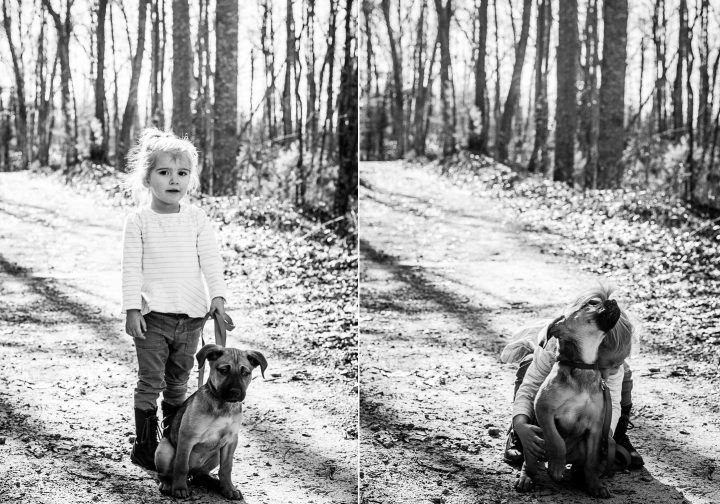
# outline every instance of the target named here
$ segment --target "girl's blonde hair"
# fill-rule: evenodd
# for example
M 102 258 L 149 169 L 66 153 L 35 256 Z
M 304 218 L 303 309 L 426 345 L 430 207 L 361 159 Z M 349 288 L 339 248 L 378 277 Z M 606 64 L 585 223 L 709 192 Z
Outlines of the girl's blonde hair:
M 598 353 L 598 365 L 602 368 L 612 368 L 622 365 L 623 361 L 630 356 L 634 344 L 638 343 L 637 326 L 631 321 L 631 317 L 626 310 L 621 309 L 619 319 L 613 328 L 606 332 Z M 585 306 L 602 306 L 605 301 L 609 299 L 614 289 L 603 285 L 599 285 L 585 292 L 564 309 L 564 314 L 567 315 Z
M 136 202 L 143 203 L 149 198 L 150 191 L 147 185 L 150 173 L 155 164 L 157 157 L 160 153 L 168 154 L 175 160 L 182 160 L 190 171 L 190 177 L 188 192 L 192 192 L 198 188 L 200 184 L 198 170 L 198 151 L 191 142 L 185 138 L 180 138 L 171 131 L 162 131 L 156 128 L 146 128 L 141 133 L 136 144 L 129 152 L 127 156 L 127 164 L 129 171 L 125 179 L 125 187 L 131 191 Z

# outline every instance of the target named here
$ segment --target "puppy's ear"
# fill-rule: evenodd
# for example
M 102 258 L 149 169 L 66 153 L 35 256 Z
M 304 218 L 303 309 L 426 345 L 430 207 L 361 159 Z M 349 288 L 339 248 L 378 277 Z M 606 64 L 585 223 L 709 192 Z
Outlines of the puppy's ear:
M 198 364 L 201 369 L 204 366 L 205 360 L 213 361 L 220 357 L 224 352 L 224 348 L 215 344 L 207 344 L 198 352 L 197 357 Z
M 258 351 L 251 350 L 246 352 L 248 360 L 254 367 L 260 366 L 261 370 L 261 373 L 264 379 L 264 372 L 267 367 L 267 362 L 263 354 Z

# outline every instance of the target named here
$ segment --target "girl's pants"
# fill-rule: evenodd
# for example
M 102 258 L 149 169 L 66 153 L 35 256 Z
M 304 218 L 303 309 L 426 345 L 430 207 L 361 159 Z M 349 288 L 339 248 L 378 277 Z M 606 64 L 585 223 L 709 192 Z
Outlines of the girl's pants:
M 152 410 L 156 408 L 158 397 L 162 391 L 164 401 L 172 405 L 180 405 L 186 397 L 188 379 L 194 364 L 194 358 L 202 331 L 202 318 L 191 318 L 184 314 L 167 314 L 151 312 L 143 316 L 147 327 L 144 340 L 135 339 L 135 344 L 139 368 L 137 385 L 134 392 L 134 407 L 143 410 Z
M 624 362 L 623 367 L 624 376 L 623 377 L 621 397 L 620 403 L 621 407 L 629 407 L 632 403 L 632 390 L 633 386 L 632 371 L 626 361 Z M 519 367 L 516 373 L 516 376 L 513 399 L 523 380 L 529 366 L 533 359 L 533 354 L 529 354 L 520 362 Z

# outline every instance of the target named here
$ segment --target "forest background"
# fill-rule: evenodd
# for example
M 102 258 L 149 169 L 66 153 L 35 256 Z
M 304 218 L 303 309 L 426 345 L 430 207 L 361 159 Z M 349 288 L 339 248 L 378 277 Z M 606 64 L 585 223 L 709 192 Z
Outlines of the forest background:
M 361 159 L 440 157 L 446 162 L 457 159 L 456 152 L 489 155 L 521 174 L 536 174 L 583 189 L 617 188 L 659 191 L 681 199 L 706 215 L 717 215 L 720 172 L 717 167 L 720 108 L 718 74 L 720 59 L 720 11 L 707 0 L 561 0 L 363 0 L 360 13 Z
M 95 176 L 125 171 L 124 157 L 142 127 L 171 128 L 176 134 L 189 137 L 199 149 L 203 194 L 272 197 L 322 219 L 335 218 L 338 224 L 353 231 L 356 223 L 357 149 L 357 110 L 356 7 L 353 0 L 262 0 L 248 3 L 220 0 L 3 0 L 0 61 L 0 171 L 48 166 L 72 176 L 81 172 Z

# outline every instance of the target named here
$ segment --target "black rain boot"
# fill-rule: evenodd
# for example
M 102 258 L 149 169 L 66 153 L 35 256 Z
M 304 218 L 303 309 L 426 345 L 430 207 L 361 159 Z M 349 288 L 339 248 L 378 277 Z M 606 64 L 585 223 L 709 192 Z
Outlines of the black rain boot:
M 156 471 L 154 460 L 155 451 L 158 445 L 157 434 L 158 427 L 157 408 L 150 410 L 134 409 L 135 415 L 136 437 L 132 450 L 130 458 L 132 463 L 150 471 Z
M 508 464 L 515 467 L 519 467 L 523 465 L 524 459 L 523 448 L 519 438 L 512 427 L 509 428 L 503 460 Z
M 635 449 L 631 443 L 627 435 L 627 431 L 635 427 L 629 419 L 629 416 L 632 405 L 631 405 L 621 407 L 621 415 L 619 419 L 614 433 L 613 438 L 617 444 L 627 450 L 630 456 L 630 462 L 628 466 L 629 469 L 638 469 L 644 465 L 644 461 L 640 454 Z
M 173 405 L 161 400 L 161 406 L 163 415 L 162 424 L 162 437 L 164 438 L 169 436 L 172 423 L 174 418 L 176 414 L 180 408 L 180 405 Z

